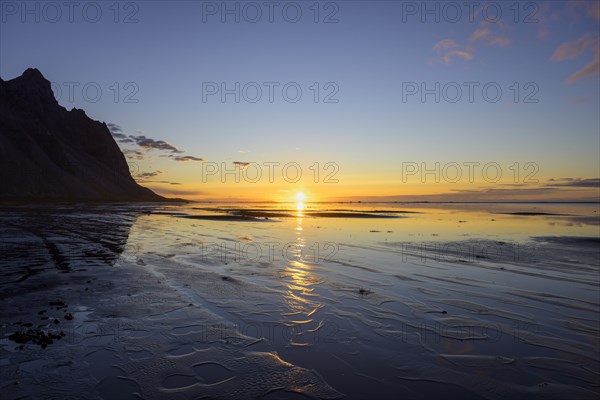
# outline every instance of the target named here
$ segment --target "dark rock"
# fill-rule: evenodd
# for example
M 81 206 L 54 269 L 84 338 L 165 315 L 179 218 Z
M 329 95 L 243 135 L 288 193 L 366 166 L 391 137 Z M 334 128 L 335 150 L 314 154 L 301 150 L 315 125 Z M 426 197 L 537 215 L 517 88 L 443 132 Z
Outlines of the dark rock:
M 90 119 L 83 110 L 76 109 L 68 110 L 59 105 L 52 92 L 50 82 L 36 69 L 28 69 L 20 77 L 7 81 L 0 79 L 0 181 L 2 185 L 0 201 L 162 201 L 166 199 L 137 184 L 131 175 L 128 163 L 105 123 Z
M 65 308 L 68 306 L 63 301 L 59 300 L 55 301 L 52 301 L 48 303 L 51 306 L 55 306 L 56 308 L 56 310 L 60 310 L 61 308 Z
M 43 348 L 46 348 L 48 344 L 53 344 L 55 340 L 59 340 L 66 335 L 62 332 L 58 334 L 50 332 L 46 332 L 40 329 L 34 330 L 29 329 L 26 331 L 22 331 L 11 334 L 8 338 L 13 341 L 17 343 L 22 344 L 32 342 L 39 345 Z M 17 347 L 22 350 L 24 346 Z

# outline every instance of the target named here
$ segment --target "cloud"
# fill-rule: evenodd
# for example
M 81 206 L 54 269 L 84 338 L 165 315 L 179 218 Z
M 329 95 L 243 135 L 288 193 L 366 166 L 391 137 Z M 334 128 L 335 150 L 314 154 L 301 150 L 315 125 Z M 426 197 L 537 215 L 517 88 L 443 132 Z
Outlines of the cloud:
M 137 150 L 128 149 L 124 149 L 123 151 L 122 149 L 123 154 L 129 159 L 143 160 L 145 157 L 144 153 L 141 152 Z
M 166 196 L 195 196 L 206 195 L 207 193 L 203 191 L 195 190 L 184 190 L 172 189 L 168 188 L 151 186 L 151 189 L 161 195 Z
M 173 157 L 174 160 L 180 162 L 186 162 L 190 161 L 201 162 L 205 161 L 204 159 L 191 156 L 180 156 L 176 157 Z
M 441 58 L 442 62 L 445 64 L 450 64 L 453 57 L 457 57 L 461 58 L 465 61 L 469 61 L 472 60 L 473 56 L 470 48 L 457 49 L 458 46 L 455 41 L 449 39 L 445 39 L 438 42 L 433 46 L 433 50 L 435 50 Z
M 108 123 L 106 124 L 113 137 L 119 143 L 133 143 L 133 140 L 129 138 L 126 134 L 123 133 L 122 129 L 119 125 L 112 123 Z
M 486 41 L 486 45 L 491 46 L 505 47 L 510 45 L 512 42 L 511 38 L 496 36 L 498 37 L 493 37 Z
M 159 157 L 167 157 L 179 162 L 202 162 L 206 160 L 198 157 L 178 155 L 185 153 L 176 147 L 163 140 L 156 140 L 143 135 L 124 135 L 121 127 L 117 124 L 109 123 L 107 126 L 114 138 L 120 143 L 133 143 L 145 150 L 157 150 L 167 152 L 167 155 L 159 155 Z M 144 160 L 152 157 L 152 155 L 136 149 L 127 148 L 122 150 L 127 159 L 132 160 Z M 163 172 L 156 171 L 137 174 L 135 178 L 144 179 L 155 177 Z M 160 182 L 175 185 L 180 183 L 164 181 Z M 136 130 L 136 133 L 143 133 L 143 130 Z M 144 181 L 144 183 L 149 182 L 153 181 Z
M 119 125 L 112 123 L 108 123 L 106 124 L 109 130 L 113 135 L 118 134 L 122 134 L 122 129 Z
M 597 36 L 586 35 L 572 42 L 566 42 L 562 44 L 557 48 L 552 56 L 551 60 L 557 62 L 568 60 L 574 60 L 586 53 L 591 52 L 594 54 L 593 59 L 582 68 L 569 76 L 565 82 L 569 84 L 573 83 L 582 78 L 594 75 L 600 73 L 600 42 Z
M 150 178 L 155 177 L 163 173 L 161 172 L 163 171 L 155 171 L 151 172 L 138 173 L 136 176 L 136 177 L 144 179 L 145 178 Z
M 465 61 L 471 61 L 473 58 L 473 54 L 468 51 L 464 50 L 450 50 L 445 54 L 443 59 L 445 64 L 448 64 L 452 62 L 452 57 L 456 56 L 461 58 Z
M 567 78 L 566 82 L 570 84 L 582 78 L 594 75 L 600 73 L 600 53 L 596 51 L 594 58 L 591 62 L 587 64 L 580 70 L 576 72 Z
M 147 137 L 143 135 L 138 136 L 130 135 L 129 137 L 134 140 L 137 145 L 145 149 L 153 149 L 172 152 L 173 153 L 183 153 L 179 149 L 163 140 L 155 140 Z
M 144 180 L 143 183 L 160 183 L 174 185 L 181 185 L 181 183 L 168 181 L 160 181 Z
M 593 1 L 585 1 L 571 0 L 567 3 L 568 5 L 568 10 L 571 15 L 576 21 L 583 17 L 588 17 L 600 22 L 600 2 L 592 0 Z
M 547 39 L 553 31 L 558 31 L 567 24 L 571 27 L 587 23 L 586 19 L 591 19 L 595 21 L 600 21 L 600 2 L 597 0 L 568 0 L 565 2 L 555 2 L 551 1 L 537 2 L 537 6 L 535 10 L 531 9 L 522 14 L 523 22 L 535 22 L 537 26 L 537 35 L 538 39 L 543 40 Z M 550 25 L 554 26 L 551 32 Z
M 555 51 L 552 57 L 552 61 L 556 61 L 573 60 L 577 58 L 583 54 L 589 49 L 593 50 L 597 48 L 598 44 L 598 38 L 587 35 L 573 42 L 567 42 L 560 45 Z
M 458 46 L 454 40 L 446 39 L 442 40 L 441 40 L 434 45 L 433 49 L 438 52 L 444 51 L 446 49 L 453 48 Z
M 492 46 L 505 47 L 511 44 L 512 40 L 506 36 L 502 36 L 499 32 L 494 32 L 494 30 L 499 31 L 504 31 L 509 29 L 508 25 L 502 23 L 492 24 L 482 20 L 481 26 L 472 33 L 468 40 L 472 44 L 478 44 L 484 46 Z
M 479 28 L 470 36 L 469 41 L 472 42 L 482 39 L 490 35 L 492 31 L 488 28 Z
M 243 169 L 247 167 L 252 164 L 250 162 L 246 162 L 234 161 L 233 164 L 236 165 L 240 166 Z
M 113 123 L 108 123 L 107 126 L 112 135 L 118 143 L 132 143 L 138 145 L 141 149 L 148 150 L 153 149 L 170 153 L 166 155 L 160 155 L 160 157 L 166 157 L 171 158 L 178 162 L 201 162 L 206 160 L 192 156 L 175 155 L 184 153 L 176 147 L 163 140 L 157 140 L 149 138 L 144 135 L 128 135 L 124 134 L 121 126 Z M 126 148 L 121 150 L 128 160 L 144 160 L 152 157 L 148 154 L 136 149 Z M 135 177 L 142 179 L 154 177 L 161 173 L 160 171 L 139 174 Z M 139 129 L 135 133 L 144 133 L 144 131 Z M 161 183 L 175 184 L 179 184 L 165 181 Z
M 513 42 L 510 38 L 501 34 L 502 31 L 506 31 L 510 29 L 509 25 L 501 21 L 493 24 L 482 21 L 479 27 L 469 36 L 465 45 L 460 44 L 451 39 L 444 39 L 439 41 L 433 46 L 433 50 L 437 53 L 441 62 L 445 64 L 451 64 L 454 58 L 460 58 L 464 61 L 470 61 L 474 59 L 474 54 L 478 47 L 504 47 L 508 46 Z
M 539 40 L 545 40 L 551 35 L 551 31 L 549 25 L 554 23 L 562 19 L 562 15 L 565 11 L 561 8 L 556 7 L 550 2 L 537 3 L 537 9 L 530 9 L 524 14 L 522 16 L 524 23 L 536 23 L 537 27 L 536 35 Z
M 504 196 L 508 195 L 513 196 L 523 196 L 535 194 L 544 194 L 554 192 L 554 188 L 497 188 L 475 189 L 465 189 L 461 190 L 455 189 L 449 191 L 462 195 L 466 194 L 487 195 L 494 197 L 495 196 Z
M 575 190 L 571 190 L 561 187 L 542 187 L 538 188 L 487 188 L 460 190 L 453 190 L 446 193 L 411 195 L 369 196 L 333 197 L 332 200 L 341 201 L 370 201 L 377 202 L 381 201 L 416 202 L 426 201 L 431 202 L 468 202 L 531 201 L 597 201 L 597 194 L 594 194 L 589 188 L 587 191 Z
M 600 178 L 552 178 L 547 181 L 553 182 L 545 186 L 552 187 L 571 187 L 600 188 Z

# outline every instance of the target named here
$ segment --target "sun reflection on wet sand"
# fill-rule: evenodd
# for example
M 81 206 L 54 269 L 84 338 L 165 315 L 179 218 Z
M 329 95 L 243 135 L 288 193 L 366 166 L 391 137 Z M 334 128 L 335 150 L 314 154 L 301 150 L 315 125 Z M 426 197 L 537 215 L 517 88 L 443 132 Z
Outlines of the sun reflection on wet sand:
M 307 255 L 306 239 L 303 235 L 303 212 L 304 206 L 303 202 L 297 202 L 297 215 L 295 228 L 296 240 L 287 247 L 286 254 L 286 264 L 281 284 L 285 286 L 284 301 L 288 309 L 280 315 L 284 318 L 283 323 L 292 329 L 289 339 L 290 344 L 294 346 L 301 346 L 308 345 L 308 338 L 301 338 L 306 333 L 313 333 L 321 327 L 322 323 L 313 319 L 314 314 L 324 306 L 316 300 L 317 295 L 313 293 L 315 286 L 322 282 L 312 272 L 314 267 L 307 263 Z
M 288 311 L 281 314 L 284 318 L 283 323 L 292 329 L 289 336 L 289 341 L 291 345 L 307 345 L 310 339 L 302 336 L 307 333 L 313 333 L 322 325 L 321 321 L 315 319 L 314 315 L 323 305 L 318 301 L 318 297 L 314 292 L 315 286 L 321 283 L 318 279 L 311 271 L 312 267 L 302 262 L 296 261 L 292 261 L 286 266 L 282 283 L 286 287 L 284 298 Z

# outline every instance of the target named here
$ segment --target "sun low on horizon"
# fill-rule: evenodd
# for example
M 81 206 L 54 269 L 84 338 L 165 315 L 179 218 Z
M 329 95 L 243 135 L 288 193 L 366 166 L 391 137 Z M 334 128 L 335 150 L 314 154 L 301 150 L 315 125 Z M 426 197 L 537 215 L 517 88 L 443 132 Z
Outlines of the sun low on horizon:
M 296 202 L 296 208 L 299 213 L 303 211 L 305 207 L 305 204 L 304 204 L 306 197 L 304 193 L 302 192 L 297 192 L 295 196 Z

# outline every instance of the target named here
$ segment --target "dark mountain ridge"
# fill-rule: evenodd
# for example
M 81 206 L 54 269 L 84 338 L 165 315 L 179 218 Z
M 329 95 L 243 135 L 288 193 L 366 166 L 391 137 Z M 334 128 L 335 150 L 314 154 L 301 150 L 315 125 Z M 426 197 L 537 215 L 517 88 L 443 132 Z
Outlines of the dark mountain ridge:
M 131 175 L 128 163 L 105 123 L 93 120 L 82 110 L 75 108 L 69 111 L 58 104 L 51 89 L 51 85 L 38 70 L 29 68 L 20 77 L 7 81 L 0 79 L 0 201 L 164 201 L 175 200 L 165 198 L 137 184 Z

